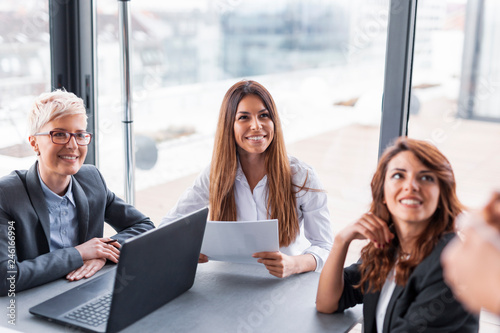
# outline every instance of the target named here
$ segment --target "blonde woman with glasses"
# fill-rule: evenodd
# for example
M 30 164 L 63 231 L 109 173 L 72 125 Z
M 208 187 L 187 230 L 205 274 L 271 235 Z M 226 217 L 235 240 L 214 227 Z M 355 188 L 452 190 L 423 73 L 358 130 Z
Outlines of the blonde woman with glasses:
M 68 280 L 72 281 L 90 277 L 100 270 L 108 260 L 115 263 L 119 260 L 120 243 L 130 237 L 154 228 L 150 219 L 117 197 L 107 187 L 99 171 L 92 165 L 83 165 L 93 134 L 86 132 L 87 122 L 86 110 L 82 99 L 72 93 L 60 90 L 38 96 L 29 114 L 29 143 L 38 158 L 29 170 L 16 170 L 0 179 L 0 294 L 6 296 L 13 276 L 17 292 L 66 276 Z M 110 224 L 118 233 L 111 238 L 103 238 L 104 221 Z

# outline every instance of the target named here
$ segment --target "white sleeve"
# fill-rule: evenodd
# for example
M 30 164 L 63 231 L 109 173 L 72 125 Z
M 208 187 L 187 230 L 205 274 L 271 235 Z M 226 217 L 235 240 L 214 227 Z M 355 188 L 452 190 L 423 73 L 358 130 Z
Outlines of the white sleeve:
M 307 240 L 311 243 L 310 247 L 306 248 L 302 254 L 310 253 L 315 257 L 317 264 L 315 271 L 320 272 L 326 261 L 333 243 L 333 239 L 329 212 L 327 204 L 327 195 L 322 186 L 317 175 L 313 169 L 308 167 L 304 172 L 301 183 L 295 185 L 301 186 L 305 179 L 306 171 L 308 176 L 305 186 L 313 190 L 304 190 L 297 193 L 297 208 L 302 214 L 304 233 Z
M 202 171 L 202 172 L 196 179 L 193 185 L 183 193 L 176 204 L 162 219 L 160 225 L 167 224 L 195 211 L 208 206 L 209 204 L 209 188 L 210 166 L 209 166 Z

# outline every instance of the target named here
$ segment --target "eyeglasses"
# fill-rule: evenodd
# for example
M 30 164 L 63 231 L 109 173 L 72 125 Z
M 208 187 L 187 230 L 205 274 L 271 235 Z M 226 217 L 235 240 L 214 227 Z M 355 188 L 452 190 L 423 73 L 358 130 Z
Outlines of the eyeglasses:
M 63 131 L 51 131 L 49 132 L 37 133 L 33 136 L 46 135 L 50 135 L 52 142 L 55 144 L 63 145 L 68 143 L 71 139 L 72 136 L 75 137 L 76 143 L 81 146 L 86 146 L 91 142 L 92 134 L 87 132 L 72 133 Z

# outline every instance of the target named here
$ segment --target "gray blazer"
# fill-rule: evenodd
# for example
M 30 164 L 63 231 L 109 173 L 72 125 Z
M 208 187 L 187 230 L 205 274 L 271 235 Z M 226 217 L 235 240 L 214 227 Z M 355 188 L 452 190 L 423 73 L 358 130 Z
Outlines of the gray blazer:
M 396 285 L 387 309 L 383 326 L 383 332 L 434 332 L 461 333 L 478 332 L 478 318 L 467 312 L 454 297 L 450 289 L 444 282 L 440 260 L 441 253 L 446 244 L 456 235 L 450 232 L 442 236 L 440 240 L 431 253 L 412 272 L 405 286 Z M 352 287 L 360 282 L 359 262 L 344 269 L 344 290 L 340 300 L 338 312 L 363 302 L 364 333 L 376 333 L 376 309 L 381 292 L 368 292 L 363 295 L 358 288 Z
M 50 252 L 50 223 L 48 210 L 37 173 L 37 162 L 28 170 L 15 171 L 0 179 L 0 295 L 7 295 L 11 286 L 9 278 L 16 276 L 15 288 L 16 292 L 49 282 L 62 277 L 83 265 L 82 257 L 74 247 L 65 248 Z M 136 209 L 119 198 L 108 189 L 99 171 L 92 165 L 83 165 L 79 172 L 73 176 L 73 194 L 77 209 L 79 244 L 96 237 L 103 237 L 104 221 L 114 228 L 117 233 L 113 238 L 121 242 L 130 237 L 154 228 L 152 221 Z

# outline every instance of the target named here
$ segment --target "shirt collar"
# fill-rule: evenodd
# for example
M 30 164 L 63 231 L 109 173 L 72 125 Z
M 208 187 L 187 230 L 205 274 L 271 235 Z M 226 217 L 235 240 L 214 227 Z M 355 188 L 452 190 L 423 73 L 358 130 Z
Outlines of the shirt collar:
M 75 207 L 76 207 L 72 191 L 72 177 L 70 177 L 70 181 L 68 187 L 68 188 L 64 196 L 60 196 L 52 191 L 43 181 L 40 176 L 40 174 L 37 167 L 37 173 L 41 186 L 43 192 L 45 197 L 48 201 L 49 202 L 53 203 L 57 202 L 59 203 L 65 198 L 67 198 L 70 203 Z
M 237 153 L 237 167 L 236 176 L 236 180 L 241 181 L 242 177 L 244 179 L 246 179 L 246 178 L 243 172 L 240 161 L 239 156 Z
M 242 169 L 239 157 L 239 154 L 237 154 L 237 169 L 235 179 L 236 180 L 240 182 L 248 184 L 248 182 L 244 173 Z M 267 173 L 258 183 L 255 188 L 262 186 L 264 184 L 266 184 L 267 180 Z

